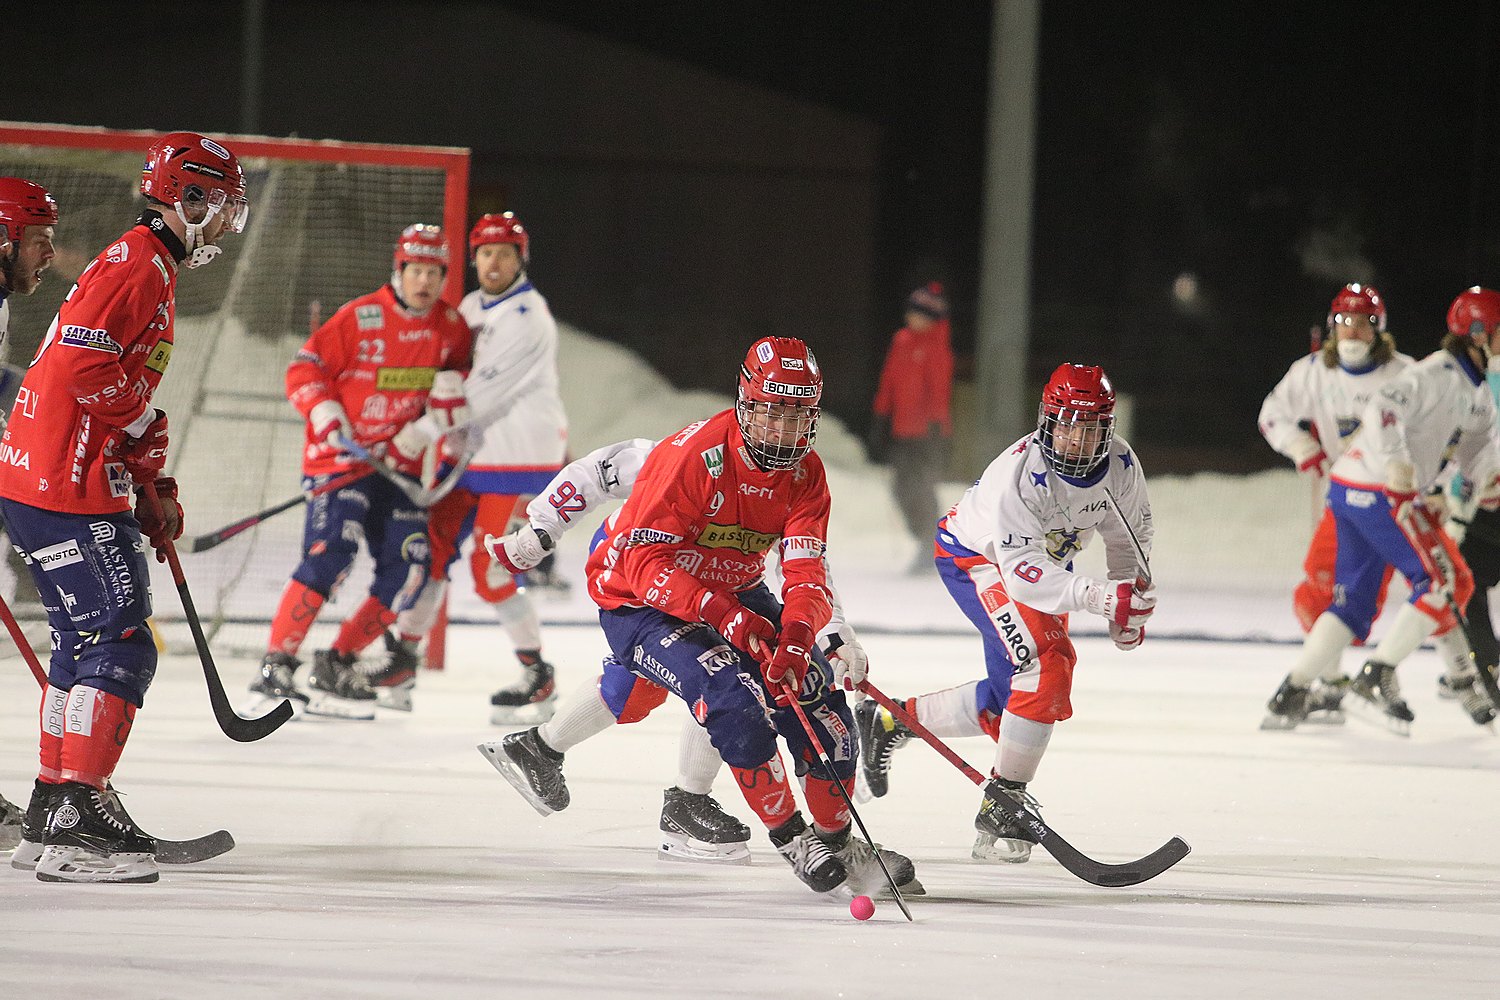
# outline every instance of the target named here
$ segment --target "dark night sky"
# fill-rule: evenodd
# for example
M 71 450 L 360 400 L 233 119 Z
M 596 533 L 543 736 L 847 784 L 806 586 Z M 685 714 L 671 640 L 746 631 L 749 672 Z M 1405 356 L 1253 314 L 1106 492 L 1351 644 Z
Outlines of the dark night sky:
M 1340 284 L 1360 278 L 1383 286 L 1400 346 L 1418 356 L 1437 346 L 1448 301 L 1470 283 L 1500 284 L 1497 195 L 1496 4 L 1425 10 L 1399 4 L 1221 5 L 1178 3 L 1107 5 L 1049 0 L 1042 7 L 1034 231 L 1033 380 L 1062 360 L 1100 359 L 1139 400 L 1138 435 L 1165 443 L 1187 429 L 1203 444 L 1240 451 L 1250 463 L 1272 461 L 1253 429 L 1260 399 L 1301 350 Z M 870 117 L 884 127 L 882 229 L 886 251 L 875 282 L 892 296 L 929 271 L 950 279 L 955 295 L 955 333 L 960 350 L 972 347 L 991 4 L 764 4 L 694 5 L 691 17 L 673 18 L 676 5 L 511 2 L 520 10 Z M 1185 272 L 1198 277 L 1199 301 L 1185 308 L 1170 295 L 1174 279 Z M 1202 402 L 1209 395 L 1229 418 L 1203 421 Z

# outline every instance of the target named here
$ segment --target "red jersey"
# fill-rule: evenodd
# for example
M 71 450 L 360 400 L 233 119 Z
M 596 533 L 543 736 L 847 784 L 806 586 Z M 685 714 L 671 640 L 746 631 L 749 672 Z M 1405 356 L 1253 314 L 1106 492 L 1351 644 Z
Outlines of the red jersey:
M 455 308 L 440 300 L 420 316 L 403 307 L 388 283 L 377 291 L 348 302 L 308 339 L 286 370 L 286 392 L 291 402 L 306 419 L 315 405 L 328 399 L 340 403 L 349 419 L 356 442 L 367 447 L 389 441 L 406 423 L 423 415 L 437 370 L 466 368 L 471 350 L 471 331 Z M 352 466 L 349 457 L 330 445 L 314 441 L 307 427 L 302 471 L 308 476 L 337 472 Z M 420 460 L 399 465 L 398 470 L 415 476 L 421 473 Z
M 0 496 L 56 512 L 90 514 L 121 512 L 131 508 L 133 483 L 116 456 L 119 442 L 143 433 L 155 412 L 149 403 L 171 357 L 179 242 L 157 217 L 151 225 L 134 226 L 90 263 L 62 304 L 27 371 L 0 443 Z
M 817 633 L 828 623 L 833 608 L 824 566 L 830 499 L 822 460 L 812 451 L 794 469 L 761 472 L 746 451 L 733 409 L 691 425 L 654 447 L 604 541 L 595 548 L 587 563 L 589 594 L 603 609 L 649 606 L 688 622 L 700 621 L 700 608 L 709 593 L 746 590 L 763 580 L 767 552 L 779 542 L 783 580 L 784 621 L 805 621 Z
M 877 416 L 888 416 L 891 420 L 891 437 L 895 439 L 925 438 L 936 427 L 943 437 L 952 434 L 950 407 L 954 362 L 950 341 L 949 321 L 941 318 L 922 332 L 905 326 L 895 334 L 885 359 L 872 409 Z

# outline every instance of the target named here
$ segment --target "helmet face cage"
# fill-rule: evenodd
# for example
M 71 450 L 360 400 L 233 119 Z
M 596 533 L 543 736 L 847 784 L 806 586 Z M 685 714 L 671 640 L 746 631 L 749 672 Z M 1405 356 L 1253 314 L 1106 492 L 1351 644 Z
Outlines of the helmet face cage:
M 737 421 L 747 449 L 758 466 L 765 471 L 791 469 L 810 452 L 815 441 L 822 387 L 822 377 L 815 357 L 803 342 L 794 338 L 766 337 L 753 344 L 741 366 L 736 407 Z
M 1107 458 L 1113 439 L 1115 416 L 1113 412 L 1101 413 L 1097 410 L 1051 405 L 1044 401 L 1039 405 L 1038 438 L 1044 458 L 1051 469 L 1059 475 L 1075 479 L 1086 478 Z
M 248 221 L 249 207 L 243 170 L 236 156 L 224 146 L 198 133 L 171 133 L 149 149 L 143 169 L 140 192 L 153 200 L 178 207 L 184 205 L 203 206 L 204 215 L 195 225 L 203 225 L 215 214 L 222 214 L 227 232 L 242 233 Z

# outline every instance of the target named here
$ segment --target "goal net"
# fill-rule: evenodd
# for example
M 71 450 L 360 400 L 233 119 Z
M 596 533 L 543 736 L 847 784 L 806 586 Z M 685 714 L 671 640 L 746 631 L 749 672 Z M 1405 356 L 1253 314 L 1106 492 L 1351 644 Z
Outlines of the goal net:
M 389 278 L 394 240 L 412 222 L 441 222 L 460 261 L 467 208 L 469 152 L 461 149 L 216 135 L 238 155 L 246 171 L 251 211 L 246 232 L 224 241 L 224 253 L 213 265 L 184 274 L 179 282 L 173 360 L 154 401 L 169 414 L 172 440 L 168 472 L 177 478 L 187 516 L 186 541 L 298 494 L 303 423 L 285 398 L 283 377 L 287 363 L 315 325 L 349 299 L 372 291 Z M 46 186 L 58 200 L 57 259 L 34 296 L 11 298 L 9 361 L 25 366 L 77 275 L 100 250 L 131 225 L 144 203 L 138 191 L 144 154 L 160 133 L 0 122 L 0 175 L 23 177 Z M 258 656 L 266 640 L 266 625 L 300 553 L 302 519 L 295 510 L 270 520 L 210 550 L 181 557 L 199 615 L 215 637 L 214 649 Z M 172 646 L 192 648 L 173 582 L 163 568 L 152 578 L 156 618 Z M 362 558 L 340 591 L 340 602 L 356 605 L 368 587 L 368 562 Z M 444 297 L 455 304 L 462 295 L 463 267 L 452 267 Z M 319 628 L 329 631 L 347 609 L 330 609 Z

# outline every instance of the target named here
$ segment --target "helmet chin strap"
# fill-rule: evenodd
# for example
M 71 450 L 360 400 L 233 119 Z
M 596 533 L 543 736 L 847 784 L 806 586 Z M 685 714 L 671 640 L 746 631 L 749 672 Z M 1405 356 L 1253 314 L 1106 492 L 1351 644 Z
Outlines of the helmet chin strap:
M 190 269 L 198 268 L 212 261 L 222 252 L 222 247 L 204 242 L 202 234 L 205 228 L 219 212 L 219 207 L 209 206 L 202 221 L 196 224 L 189 222 L 183 209 L 181 201 L 176 201 L 173 206 L 185 229 L 184 243 L 189 255 L 185 265 Z

